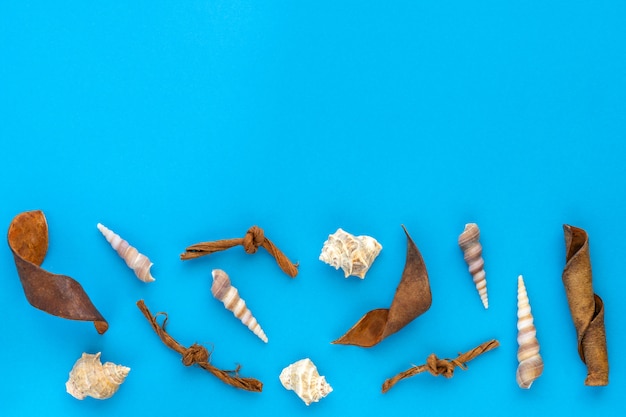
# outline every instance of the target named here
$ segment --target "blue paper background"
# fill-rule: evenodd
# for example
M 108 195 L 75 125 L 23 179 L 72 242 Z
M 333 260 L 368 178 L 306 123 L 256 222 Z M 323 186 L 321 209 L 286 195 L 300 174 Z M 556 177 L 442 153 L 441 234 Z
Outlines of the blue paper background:
M 625 367 L 624 304 L 626 100 L 626 2 L 561 2 L 374 2 L 202 1 L 64 2 L 8 1 L 0 2 L 0 223 L 6 228 L 18 212 L 42 208 L 48 219 L 51 246 L 43 267 L 78 279 L 111 326 L 103 337 L 88 323 L 62 320 L 32 308 L 24 298 L 9 249 L 0 250 L 3 376 L 1 416 L 253 415 L 257 416 L 417 414 L 430 416 L 467 414 L 546 415 L 624 414 Z M 611 374 L 609 387 L 584 387 L 586 370 L 577 355 L 575 334 L 560 277 L 564 263 L 563 222 L 585 228 L 590 235 L 595 291 L 604 298 Z M 400 224 L 405 224 L 426 260 L 433 293 L 432 308 L 401 331 L 371 349 L 330 345 L 370 309 L 389 306 L 403 267 L 406 243 Z M 212 363 L 227 370 L 242 364 L 241 374 L 264 381 L 261 395 L 232 389 L 202 370 L 184 368 L 178 355 L 162 345 L 134 304 L 144 298 L 151 311 L 168 311 L 170 333 L 183 344 L 200 343 L 213 349 Z M 133 368 L 117 395 L 107 401 L 76 400 L 64 392 L 67 374 L 82 352 L 102 352 L 103 359 Z M 317 260 L 323 241 L 338 228 L 376 237 L 385 247 L 364 281 L 350 278 Z M 516 277 L 524 273 L 545 362 L 545 374 L 526 392 L 516 386 Z M 297 279 L 287 278 L 265 252 L 250 257 L 239 248 L 183 264 L 177 257 L 189 243 L 241 236 L 255 223 L 291 258 L 301 263 Z M 450 380 L 423 374 L 402 382 L 384 396 L 379 390 L 384 380 L 435 353 L 448 358 L 491 338 L 500 339 L 501 346 L 470 363 Z M 307 408 L 277 380 L 283 366 L 309 356 L 335 389 L 327 398 Z M 270 338 L 269 345 L 261 343 L 210 295 L 210 270 L 225 268 Z M 490 301 L 490 310 L 483 310 L 456 241 L 465 223 L 473 221 L 481 225 Z M 100 221 L 152 258 L 155 284 L 138 282 L 95 228 Z

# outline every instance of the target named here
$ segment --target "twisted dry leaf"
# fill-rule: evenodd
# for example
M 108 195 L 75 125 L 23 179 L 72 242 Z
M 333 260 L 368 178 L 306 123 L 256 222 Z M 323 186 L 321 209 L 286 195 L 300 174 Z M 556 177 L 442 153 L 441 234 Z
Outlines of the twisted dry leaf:
M 18 274 L 24 290 L 25 296 L 31 305 L 50 314 L 67 319 L 83 321 L 93 321 L 98 333 L 103 334 L 108 328 L 108 324 L 92 303 L 81 285 L 75 280 L 68 276 L 54 274 L 46 271 L 40 267 L 46 255 L 48 247 L 48 229 L 46 219 L 42 211 L 37 210 L 18 214 L 11 222 L 8 232 L 8 244 L 13 254 Z
M 564 284 L 570 310 L 577 334 L 579 355 L 588 368 L 588 372 L 584 385 L 595 386 L 601 386 L 608 385 L 608 360 L 604 319 L 604 309 L 602 299 L 593 292 L 591 267 L 588 236 L 585 230 L 569 225 L 564 225 L 566 249 L 566 264 L 563 271 L 562 278 Z
M 430 286 L 426 269 L 422 256 L 404 226 L 402 226 L 407 237 L 407 250 L 405 267 L 390 308 L 375 309 L 365 314 L 351 329 L 338 339 L 331 343 L 338 344 L 346 344 L 364 347 L 372 347 L 390 335 L 398 331 L 414 319 L 428 310 L 432 301 Z

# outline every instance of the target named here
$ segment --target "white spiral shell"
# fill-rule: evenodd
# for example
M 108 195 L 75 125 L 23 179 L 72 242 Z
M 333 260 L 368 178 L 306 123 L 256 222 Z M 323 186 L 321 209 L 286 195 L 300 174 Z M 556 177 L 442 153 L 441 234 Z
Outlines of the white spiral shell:
M 267 344 L 268 339 L 265 333 L 247 307 L 245 301 L 239 296 L 238 291 L 231 283 L 227 273 L 219 269 L 214 269 L 212 272 L 213 281 L 211 289 L 213 296 L 224 304 L 225 308 L 231 311 L 245 325 L 257 336 Z
M 329 235 L 328 239 L 324 244 L 319 259 L 337 269 L 342 268 L 346 278 L 351 275 L 363 279 L 375 259 L 383 248 L 376 239 L 368 236 L 353 236 L 340 228 L 333 234 Z
M 83 353 L 81 357 L 76 362 L 70 372 L 68 381 L 66 383 L 66 391 L 75 398 L 81 400 L 88 396 L 98 399 L 105 399 L 109 398 L 115 394 L 127 376 L 130 371 L 130 368 L 109 362 L 102 364 L 100 360 L 101 352 L 95 354 Z
M 155 281 L 150 272 L 150 269 L 153 264 L 146 256 L 138 252 L 136 248 L 130 246 L 128 242 L 102 224 L 98 222 L 97 227 L 120 257 L 125 261 L 128 267 L 132 269 L 137 277 L 142 281 L 147 283 Z
M 519 346 L 517 354 L 517 358 L 519 363 L 516 374 L 516 380 L 520 388 L 528 389 L 532 384 L 542 373 L 544 365 L 541 357 L 539 354 L 539 344 L 536 337 L 536 331 L 527 293 L 524 283 L 522 275 L 518 276 L 518 310 L 517 314 L 518 318 L 517 324 L 518 332 L 517 340 Z
M 479 243 L 480 231 L 478 227 L 475 223 L 468 223 L 458 239 L 458 243 L 464 254 L 464 258 L 469 267 L 469 271 L 473 278 L 475 285 L 485 309 L 488 309 L 488 302 L 486 274 L 484 268 L 484 261 L 482 257 L 482 245 Z
M 333 391 L 332 387 L 327 383 L 324 376 L 320 376 L 315 365 L 309 358 L 305 358 L 294 363 L 283 369 L 279 377 L 282 384 L 287 390 L 293 390 L 302 400 L 308 406 L 313 402 L 317 402 Z

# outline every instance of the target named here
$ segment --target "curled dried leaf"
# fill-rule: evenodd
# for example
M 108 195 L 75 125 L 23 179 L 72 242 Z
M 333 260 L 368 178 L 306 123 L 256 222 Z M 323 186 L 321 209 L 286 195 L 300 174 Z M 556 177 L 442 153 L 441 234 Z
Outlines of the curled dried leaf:
M 604 308 L 602 299 L 593 292 L 591 267 L 588 236 L 585 230 L 569 225 L 563 225 L 564 229 L 566 248 L 566 262 L 562 276 L 570 310 L 577 335 L 579 356 L 587 366 L 588 372 L 584 385 L 595 386 L 601 386 L 608 385 L 608 374 L 609 370 L 604 321 Z
M 432 302 L 432 298 L 428 276 L 423 259 L 418 249 L 403 225 L 407 240 L 407 250 L 405 266 L 390 309 L 382 308 L 373 310 L 365 314 L 351 329 L 338 339 L 331 343 L 338 344 L 346 344 L 367 347 L 374 346 L 385 338 L 401 329 L 414 319 L 428 310 Z
M 108 323 L 94 306 L 81 285 L 75 280 L 69 276 L 53 274 L 40 267 L 46 255 L 48 247 L 48 229 L 46 219 L 42 211 L 37 210 L 18 214 L 11 222 L 8 232 L 8 244 L 13 254 L 18 274 L 24 290 L 25 296 L 31 305 L 50 314 L 67 319 L 83 321 L 93 321 L 98 333 L 103 334 L 108 328 Z

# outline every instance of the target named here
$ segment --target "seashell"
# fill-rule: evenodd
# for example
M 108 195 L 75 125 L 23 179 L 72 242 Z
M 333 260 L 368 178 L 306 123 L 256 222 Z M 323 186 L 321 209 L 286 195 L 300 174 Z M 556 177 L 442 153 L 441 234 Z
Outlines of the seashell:
M 317 402 L 333 391 L 332 387 L 327 383 L 324 376 L 320 376 L 315 365 L 309 358 L 305 358 L 294 363 L 283 369 L 279 377 L 282 384 L 287 390 L 293 390 L 304 402 L 307 406 L 313 402 Z
M 487 283 L 485 278 L 484 263 L 482 256 L 482 247 L 479 241 L 480 231 L 478 227 L 475 223 L 468 223 L 458 239 L 458 243 L 464 253 L 464 258 L 469 267 L 469 271 L 472 276 L 485 310 L 488 308 Z
M 156 280 L 151 276 L 150 269 L 153 264 L 146 256 L 138 252 L 136 248 L 130 246 L 128 242 L 123 239 L 118 235 L 103 225 L 98 222 L 97 227 L 111 245 L 124 260 L 128 266 L 130 268 L 134 271 L 136 276 L 143 282 L 151 282 Z
M 324 242 L 321 254 L 318 259 L 338 269 L 342 268 L 346 278 L 351 275 L 363 279 L 371 265 L 382 249 L 382 247 L 375 238 L 367 236 L 353 236 L 340 228 L 333 234 L 329 235 L 328 240 Z
M 528 389 L 531 385 L 542 373 L 544 365 L 541 357 L 539 354 L 539 345 L 536 336 L 536 330 L 534 324 L 528 297 L 522 275 L 518 276 L 518 320 L 517 324 L 518 332 L 517 340 L 519 346 L 517 354 L 517 358 L 519 363 L 516 374 L 516 379 L 520 388 Z
M 266 343 L 269 341 L 267 337 L 255 318 L 247 307 L 244 299 L 239 296 L 238 291 L 231 283 L 227 274 L 223 270 L 215 269 L 212 272 L 213 281 L 211 289 L 213 296 L 224 303 L 225 308 L 229 310 L 258 337 Z
M 95 354 L 83 353 L 81 357 L 77 360 L 69 374 L 69 379 L 66 383 L 66 391 L 75 398 L 82 400 L 87 396 L 99 399 L 107 399 L 114 395 L 124 381 L 130 371 L 130 368 L 109 362 L 102 364 L 100 360 L 101 352 Z

